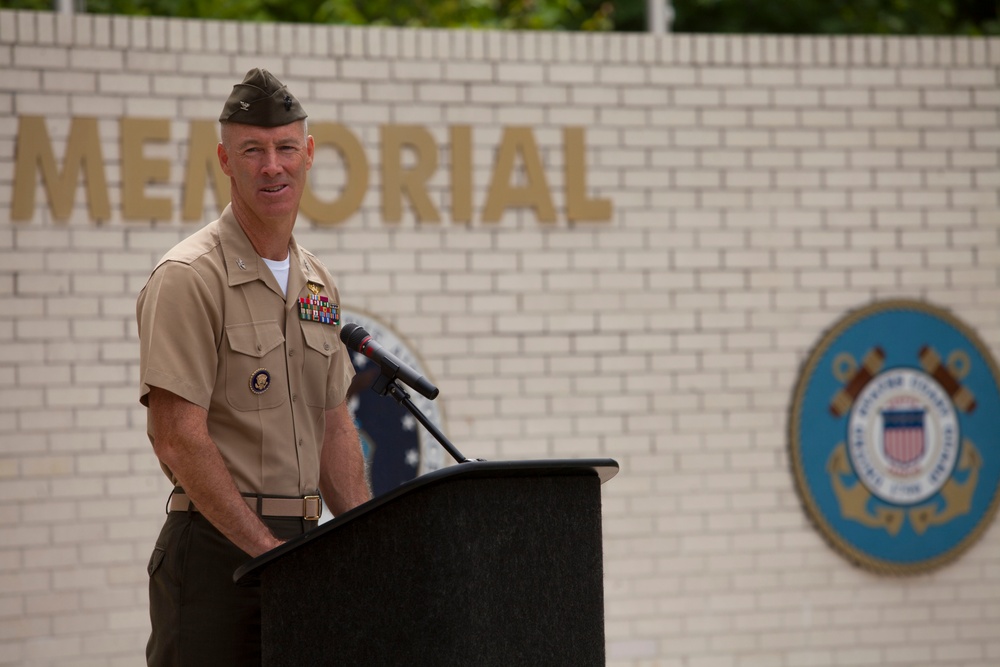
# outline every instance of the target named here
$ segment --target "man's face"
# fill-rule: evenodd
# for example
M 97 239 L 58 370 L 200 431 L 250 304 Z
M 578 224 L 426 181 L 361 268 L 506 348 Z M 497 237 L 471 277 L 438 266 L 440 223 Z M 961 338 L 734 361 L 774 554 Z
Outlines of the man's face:
M 306 136 L 304 121 L 297 121 L 284 126 L 268 127 L 229 123 L 222 127 L 222 141 L 217 150 L 223 172 L 231 178 L 231 197 L 235 208 L 262 221 L 284 221 L 295 216 L 306 184 L 307 172 L 311 167 L 314 155 L 314 141 L 312 136 Z

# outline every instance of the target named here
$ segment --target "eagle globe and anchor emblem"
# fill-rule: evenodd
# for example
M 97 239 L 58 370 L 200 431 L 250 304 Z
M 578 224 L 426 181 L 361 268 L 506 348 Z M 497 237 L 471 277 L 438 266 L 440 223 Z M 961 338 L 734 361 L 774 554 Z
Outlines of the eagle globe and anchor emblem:
M 942 309 L 917 301 L 895 300 L 875 303 L 850 314 L 834 326 L 808 358 L 796 388 L 790 423 L 790 453 L 797 489 L 808 514 L 829 542 L 850 560 L 877 572 L 907 574 L 922 572 L 950 562 L 971 545 L 990 524 L 1000 498 L 1000 374 L 988 350 L 972 330 Z

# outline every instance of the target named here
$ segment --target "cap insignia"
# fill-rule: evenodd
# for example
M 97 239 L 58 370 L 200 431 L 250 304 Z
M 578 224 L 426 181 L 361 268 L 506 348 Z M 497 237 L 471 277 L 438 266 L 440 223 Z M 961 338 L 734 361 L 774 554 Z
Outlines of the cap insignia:
M 281 81 L 265 69 L 255 68 L 248 71 L 243 81 L 235 85 L 220 114 L 219 121 L 266 127 L 284 126 L 307 117 L 299 102 Z

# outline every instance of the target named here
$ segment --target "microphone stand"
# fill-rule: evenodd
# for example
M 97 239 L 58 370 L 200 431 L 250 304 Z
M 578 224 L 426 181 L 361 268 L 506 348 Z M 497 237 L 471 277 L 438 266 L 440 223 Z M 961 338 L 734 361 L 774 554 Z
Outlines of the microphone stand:
M 410 412 L 436 439 L 458 463 L 465 463 L 473 461 L 464 456 L 436 426 L 423 413 L 410 399 L 409 394 L 392 378 L 382 372 L 370 388 L 381 396 L 389 395 Z

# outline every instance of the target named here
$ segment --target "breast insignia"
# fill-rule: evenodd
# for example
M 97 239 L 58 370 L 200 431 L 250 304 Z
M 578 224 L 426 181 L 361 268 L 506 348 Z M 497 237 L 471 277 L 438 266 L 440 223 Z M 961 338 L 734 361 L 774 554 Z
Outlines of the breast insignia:
M 260 368 L 252 373 L 249 383 L 250 390 L 255 394 L 262 394 L 269 388 L 271 381 L 270 373 L 265 368 Z
M 338 305 L 330 301 L 328 297 L 314 294 L 307 297 L 299 297 L 299 314 L 301 320 L 307 320 L 335 326 L 340 323 L 340 310 Z

